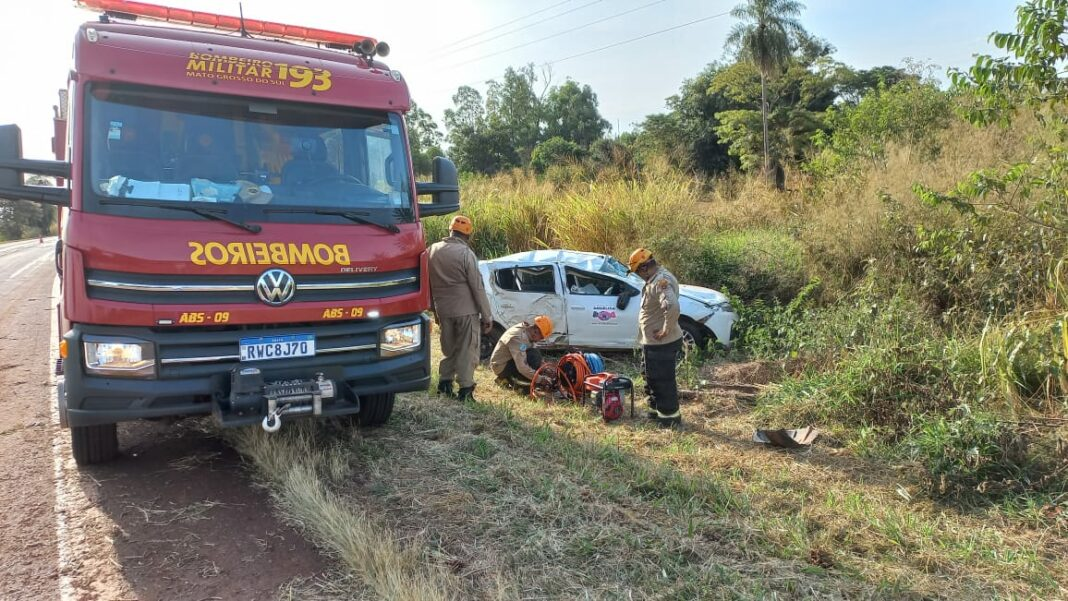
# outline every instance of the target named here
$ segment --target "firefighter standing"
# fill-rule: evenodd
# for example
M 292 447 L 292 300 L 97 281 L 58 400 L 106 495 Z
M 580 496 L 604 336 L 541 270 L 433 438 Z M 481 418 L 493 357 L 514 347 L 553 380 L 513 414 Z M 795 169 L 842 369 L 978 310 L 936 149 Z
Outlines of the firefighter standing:
M 450 223 L 450 236 L 432 245 L 429 250 L 429 274 L 433 308 L 440 331 L 440 341 L 443 358 L 440 362 L 438 392 L 452 397 L 454 379 L 458 381 L 457 399 L 473 401 L 474 372 L 479 359 L 480 340 L 479 329 L 484 335 L 490 332 L 493 323 L 489 304 L 476 256 L 468 244 L 473 231 L 471 220 L 463 216 L 455 216 Z
M 649 396 L 650 416 L 662 427 L 672 427 L 681 425 L 675 367 L 677 357 L 682 348 L 683 333 L 680 326 L 679 286 L 675 277 L 667 270 L 656 262 L 650 251 L 644 248 L 638 248 L 629 256 L 628 267 L 645 281 L 639 315 L 640 340 L 645 368 L 646 391 Z
M 522 322 L 511 327 L 503 334 L 494 349 L 490 359 L 490 367 L 497 376 L 497 383 L 511 386 L 528 387 L 542 361 L 540 353 L 533 345 L 544 339 L 552 332 L 553 326 L 551 319 L 543 314 L 534 318 L 533 323 Z

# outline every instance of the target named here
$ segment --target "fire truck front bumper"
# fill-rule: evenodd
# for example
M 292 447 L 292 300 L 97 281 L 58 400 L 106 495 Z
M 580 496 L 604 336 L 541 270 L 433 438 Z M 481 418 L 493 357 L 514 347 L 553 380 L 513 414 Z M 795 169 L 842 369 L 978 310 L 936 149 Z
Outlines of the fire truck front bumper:
M 361 397 L 428 389 L 430 376 L 429 323 L 425 315 L 418 315 L 387 319 L 276 327 L 239 328 L 169 329 L 75 325 L 66 335 L 68 352 L 58 398 L 61 419 L 65 425 L 77 427 L 138 420 L 214 413 L 224 427 L 258 423 L 266 416 L 271 391 L 306 390 L 308 400 L 315 396 L 314 391 L 327 391 L 316 405 L 315 415 L 327 416 L 359 413 Z M 314 355 L 242 361 L 242 341 L 250 339 L 281 339 L 304 338 L 314 336 Z M 141 345 L 121 367 L 100 369 L 100 355 L 130 351 L 130 345 Z M 400 330 L 409 336 L 399 348 L 396 341 L 386 336 Z M 263 387 L 259 397 L 249 388 L 249 374 L 257 372 L 251 380 Z

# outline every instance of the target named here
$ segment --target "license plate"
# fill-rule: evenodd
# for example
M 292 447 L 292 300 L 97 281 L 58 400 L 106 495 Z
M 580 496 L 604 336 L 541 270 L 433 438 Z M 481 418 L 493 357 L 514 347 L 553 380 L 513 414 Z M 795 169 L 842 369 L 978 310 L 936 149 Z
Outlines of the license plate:
M 314 335 L 307 334 L 249 338 L 239 339 L 240 361 L 251 361 L 270 360 L 314 356 L 316 348 Z

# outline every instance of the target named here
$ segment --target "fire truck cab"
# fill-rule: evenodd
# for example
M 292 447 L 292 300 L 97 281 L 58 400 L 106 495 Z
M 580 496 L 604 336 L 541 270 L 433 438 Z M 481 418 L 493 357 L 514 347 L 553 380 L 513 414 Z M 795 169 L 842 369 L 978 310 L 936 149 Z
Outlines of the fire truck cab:
M 58 400 L 61 423 L 70 428 L 74 459 L 83 464 L 109 460 L 118 450 L 116 423 L 136 419 L 211 414 L 224 426 L 256 424 L 271 432 L 293 417 L 353 414 L 361 425 L 378 425 L 389 419 L 396 393 L 426 389 L 429 381 L 429 288 L 421 217 L 446 214 L 460 207 L 455 166 L 445 158 L 434 159 L 434 182 L 415 182 L 403 117 L 411 104 L 404 77 L 378 60 L 389 48 L 371 38 L 115 0 L 83 0 L 82 4 L 103 12 L 100 21 L 83 24 L 76 35 L 65 109 L 57 120 L 56 161 L 23 160 L 18 127 L 0 125 L 0 198 L 41 201 L 62 207 L 57 261 L 62 293 L 58 311 L 62 372 Z M 57 187 L 27 186 L 22 179 L 33 172 L 59 178 Z M 129 22 L 134 17 L 184 24 L 180 27 Z

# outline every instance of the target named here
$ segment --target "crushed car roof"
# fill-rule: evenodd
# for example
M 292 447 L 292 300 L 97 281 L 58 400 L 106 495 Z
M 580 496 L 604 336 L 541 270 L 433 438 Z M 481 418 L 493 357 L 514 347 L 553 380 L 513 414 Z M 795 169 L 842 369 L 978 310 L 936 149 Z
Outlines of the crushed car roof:
M 563 263 L 593 271 L 599 271 L 608 255 L 587 252 L 558 249 L 546 249 L 516 253 L 486 261 L 490 262 L 547 262 Z

